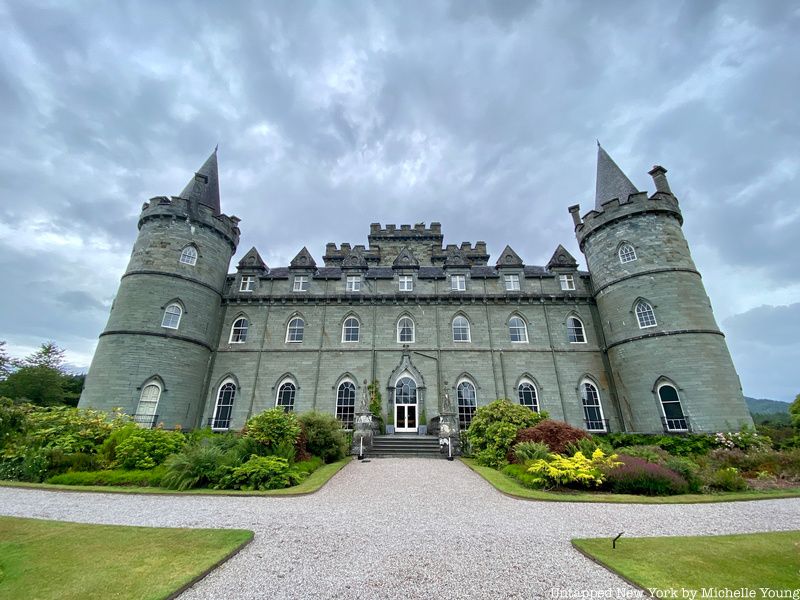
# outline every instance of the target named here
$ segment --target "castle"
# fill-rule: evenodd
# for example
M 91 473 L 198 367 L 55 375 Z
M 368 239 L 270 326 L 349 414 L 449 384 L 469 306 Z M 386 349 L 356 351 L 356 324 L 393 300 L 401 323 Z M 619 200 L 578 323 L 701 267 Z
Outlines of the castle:
M 227 272 L 239 241 L 239 218 L 221 213 L 216 149 L 178 197 L 155 197 L 143 205 L 138 224 L 139 233 L 86 380 L 79 406 L 108 410 L 119 406 L 143 426 L 240 429 L 249 417 L 275 405 L 294 411 L 316 410 L 335 414 L 348 429 L 371 381 L 377 383 L 389 432 L 414 432 L 436 422 L 446 401 L 462 430 L 468 426 L 477 407 L 502 396 L 593 432 L 715 432 L 752 424 L 730 356 L 682 231 L 683 216 L 660 165 L 650 170 L 656 193 L 639 192 L 603 148 L 598 147 L 596 206 L 582 217 L 578 205 L 568 208 L 589 272 L 579 270 L 576 260 L 560 245 L 546 266 L 529 266 L 507 245 L 492 266 L 485 242 L 443 246 L 442 225 L 370 225 L 367 245 L 327 244 L 321 267 L 304 247 L 287 267 L 268 267 L 254 247 L 246 253 L 232 275 Z

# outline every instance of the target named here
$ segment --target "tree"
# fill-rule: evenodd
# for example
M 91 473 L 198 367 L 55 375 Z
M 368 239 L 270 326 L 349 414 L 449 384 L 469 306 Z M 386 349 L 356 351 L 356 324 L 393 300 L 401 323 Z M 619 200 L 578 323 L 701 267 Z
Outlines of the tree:
M 789 408 L 789 412 L 791 417 L 792 425 L 800 429 L 800 394 L 798 394 L 795 399 L 792 403 Z
M 16 368 L 0 382 L 0 395 L 19 401 L 25 400 L 38 405 L 52 405 L 66 403 L 76 405 L 83 381 L 74 380 L 75 376 L 67 374 L 63 369 L 65 351 L 51 341 L 42 344 L 38 350 L 21 360 L 11 360 L 10 363 Z
M 27 367 L 45 367 L 53 369 L 63 373 L 63 368 L 65 351 L 59 347 L 54 342 L 51 341 L 43 343 L 37 351 L 23 359 L 20 366 Z
M 7 343 L 4 341 L 0 341 L 0 381 L 5 380 L 10 373 L 12 365 L 13 364 L 11 359 L 8 355 L 5 347 Z

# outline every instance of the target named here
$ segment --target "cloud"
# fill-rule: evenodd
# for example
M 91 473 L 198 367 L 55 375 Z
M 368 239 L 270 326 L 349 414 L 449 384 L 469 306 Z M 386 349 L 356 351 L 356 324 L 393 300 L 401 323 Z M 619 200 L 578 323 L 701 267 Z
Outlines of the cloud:
M 238 2 L 111 3 L 94 5 L 11 2 L 0 7 L 0 172 L 0 269 L 6 281 L 31 281 L 0 301 L 0 324 L 12 348 L 34 347 L 52 337 L 70 346 L 72 363 L 87 364 L 135 238 L 138 209 L 151 196 L 177 194 L 219 142 L 223 210 L 243 218 L 240 256 L 254 244 L 272 267 L 286 264 L 304 244 L 320 263 L 326 241 L 365 243 L 369 222 L 442 222 L 446 243 L 485 240 L 494 257 L 508 243 L 530 264 L 544 264 L 559 242 L 579 257 L 566 207 L 579 201 L 587 211 L 593 202 L 594 138 L 599 138 L 640 189 L 653 189 L 646 172 L 655 162 L 666 166 L 686 218 L 685 231 L 721 321 L 768 303 L 791 303 L 800 291 L 794 239 L 800 217 L 793 193 L 798 186 L 800 123 L 797 104 L 800 12 L 791 3 L 707 2 L 668 5 L 658 2 L 408 2 L 264 3 Z M 734 319 L 728 334 L 743 380 L 761 383 L 743 325 Z M 793 370 L 781 367 L 772 379 L 790 383 Z M 764 388 L 747 388 L 752 395 L 768 395 Z

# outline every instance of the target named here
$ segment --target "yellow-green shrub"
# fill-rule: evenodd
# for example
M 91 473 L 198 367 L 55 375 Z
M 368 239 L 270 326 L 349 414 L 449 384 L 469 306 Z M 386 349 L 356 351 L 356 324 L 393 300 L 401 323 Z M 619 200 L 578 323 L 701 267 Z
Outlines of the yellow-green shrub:
M 577 452 L 571 457 L 555 454 L 548 459 L 540 459 L 533 462 L 528 468 L 528 472 L 534 475 L 534 482 L 546 486 L 565 486 L 576 485 L 582 487 L 596 487 L 603 483 L 603 469 L 608 469 L 620 464 L 616 460 L 616 455 L 607 455 L 599 448 L 593 452 L 591 458 L 587 458 L 583 453 Z

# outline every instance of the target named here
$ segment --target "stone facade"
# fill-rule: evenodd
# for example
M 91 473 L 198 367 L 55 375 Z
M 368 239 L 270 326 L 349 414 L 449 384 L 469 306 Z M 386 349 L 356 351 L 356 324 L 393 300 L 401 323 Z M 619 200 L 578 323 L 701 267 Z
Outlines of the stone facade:
M 508 246 L 491 267 L 485 241 L 444 246 L 441 225 L 370 225 L 367 245 L 327 244 L 321 267 L 304 247 L 288 267 L 267 267 L 254 247 L 244 256 L 233 275 L 227 272 L 239 239 L 238 219 L 220 213 L 215 152 L 178 198 L 155 198 L 145 204 L 139 221 L 139 235 L 88 375 L 80 406 L 108 409 L 119 406 L 142 422 L 192 428 L 209 424 L 218 429 L 240 429 L 251 415 L 290 401 L 294 411 L 319 410 L 348 418 L 374 380 L 382 393 L 384 419 L 396 427 L 434 424 L 447 400 L 460 410 L 463 426 L 474 408 L 500 397 L 534 403 L 554 418 L 597 431 L 720 431 L 752 424 L 731 359 L 681 230 L 682 215 L 661 168 L 652 171 L 658 191 L 651 197 L 637 191 L 603 150 L 598 151 L 598 205 L 581 219 L 578 207 L 571 207 L 577 236 L 590 270 L 580 271 L 574 258 L 560 245 L 547 266 L 529 266 Z M 403 398 L 397 381 L 409 377 L 416 387 L 413 419 L 396 412 L 395 400 Z M 406 317 L 413 323 L 413 337 L 400 339 L 399 323 Z M 655 324 L 641 321 L 642 302 L 650 306 Z M 633 247 L 636 258 L 622 263 L 622 244 Z M 169 311 L 181 310 L 177 325 Z M 454 325 L 463 340 L 455 340 Z

